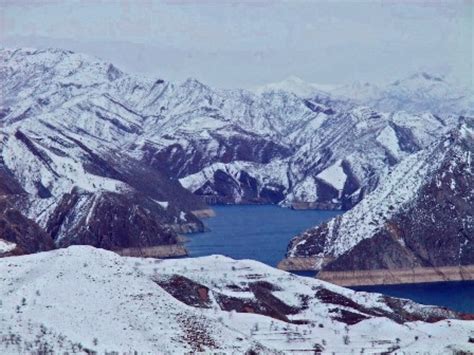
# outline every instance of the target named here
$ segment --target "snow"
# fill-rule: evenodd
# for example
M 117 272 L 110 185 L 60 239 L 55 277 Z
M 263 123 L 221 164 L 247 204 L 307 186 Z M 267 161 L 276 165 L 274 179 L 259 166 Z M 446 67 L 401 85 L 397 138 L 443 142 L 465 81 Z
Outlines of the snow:
M 256 93 L 241 89 L 225 90 L 212 88 L 194 79 L 173 83 L 153 78 L 145 78 L 118 71 L 118 76 L 112 81 L 108 74 L 111 64 L 89 56 L 60 50 L 16 50 L 1 49 L 0 55 L 3 60 L 0 69 L 6 76 L 3 101 L 11 111 L 3 120 L 2 131 L 7 133 L 2 151 L 6 164 L 29 194 L 36 193 L 35 181 L 39 181 L 57 197 L 77 185 L 87 191 L 119 191 L 125 187 L 118 182 L 92 176 L 82 169 L 87 157 L 69 137 L 81 142 L 102 158 L 115 160 L 117 151 L 122 158 L 145 162 L 149 157 L 147 147 L 151 146 L 159 152 L 170 148 L 169 164 L 178 164 L 176 176 L 190 191 L 195 191 L 208 182 L 212 183 L 214 171 L 224 169 L 240 185 L 238 178 L 243 171 L 257 179 L 258 188 L 281 189 L 285 195 L 282 204 L 290 205 L 293 198 L 313 201 L 325 195 L 317 192 L 316 187 L 307 176 L 318 176 L 341 192 L 346 178 L 338 165 L 340 160 L 350 161 L 350 170 L 366 189 L 372 173 L 380 177 L 387 165 L 385 150 L 390 150 L 399 161 L 410 154 L 396 149 L 394 133 L 390 126 L 394 123 L 409 130 L 419 147 L 424 148 L 456 122 L 443 116 L 440 120 L 432 115 L 408 112 L 379 113 L 367 106 L 368 102 L 354 96 L 352 101 L 337 94 L 339 88 L 308 83 L 297 77 L 291 77 L 281 83 L 271 84 Z M 19 128 L 54 161 L 54 170 L 62 177 L 56 181 L 54 174 L 11 137 Z M 276 154 L 277 148 L 265 157 L 260 149 L 252 154 L 236 154 L 242 151 L 239 141 L 244 138 L 246 147 L 274 144 L 291 151 L 290 156 Z M 352 94 L 369 95 L 371 91 L 380 92 L 381 88 L 365 83 L 353 87 Z M 407 86 L 416 87 L 413 83 L 441 83 L 421 76 L 407 80 Z M 235 202 L 243 201 L 241 187 L 233 191 Z M 329 150 L 332 156 L 329 162 L 322 158 Z M 39 104 L 47 98 L 48 104 Z M 53 138 L 60 137 L 64 142 Z
M 196 351 L 195 342 L 186 340 L 190 334 L 201 330 L 215 345 L 203 345 L 202 352 L 243 353 L 251 348 L 267 353 L 295 351 L 304 353 L 311 349 L 315 343 L 324 344 L 326 351 L 340 353 L 360 352 L 362 348 L 383 353 L 396 343 L 404 351 L 411 352 L 429 349 L 437 354 L 453 349 L 468 349 L 467 339 L 474 330 L 473 322 L 452 320 L 433 323 L 415 322 L 399 324 L 384 318 L 372 318 L 351 326 L 330 319 L 334 305 L 322 303 L 313 296 L 320 287 L 339 293 L 369 307 L 387 308 L 378 295 L 348 290 L 319 280 L 295 276 L 251 260 L 236 261 L 222 256 L 212 256 L 200 258 L 165 260 L 120 257 L 112 252 L 85 246 L 74 246 L 65 249 L 25 256 L 0 259 L 0 334 L 9 338 L 16 335 L 20 337 L 17 345 L 4 340 L 0 344 L 0 351 L 4 353 L 20 353 L 33 351 L 37 340 L 56 352 L 77 351 L 79 346 L 102 353 L 106 351 L 150 353 L 180 353 Z M 265 281 L 282 288 L 272 293 L 289 305 L 298 306 L 301 301 L 300 294 L 309 297 L 308 308 L 290 317 L 294 319 L 310 319 L 308 324 L 292 324 L 258 314 L 221 311 L 214 296 L 221 293 L 244 298 L 253 297 L 250 291 L 233 292 L 225 286 L 231 284 L 244 286 L 256 280 Z M 174 275 L 182 275 L 209 288 L 212 305 L 208 308 L 196 308 L 180 302 L 158 285 L 155 281 L 169 279 Z M 349 345 L 343 342 L 345 334 L 350 340 Z M 423 310 L 430 307 L 410 304 Z
M 327 224 L 328 232 L 324 248 L 324 255 L 316 255 L 316 257 L 338 257 L 350 250 L 363 240 L 374 236 L 378 230 L 384 227 L 386 223 L 391 217 L 409 207 L 411 202 L 416 198 L 422 186 L 426 184 L 443 162 L 450 149 L 445 148 L 445 142 L 450 140 L 449 135 L 420 151 L 409 155 L 396 165 L 381 174 L 381 183 L 358 204 L 346 213 L 331 220 Z M 289 252 L 289 256 L 298 256 L 295 244 Z M 452 190 L 456 188 L 455 182 L 451 181 L 449 185 Z M 302 234 L 303 238 L 311 235 L 311 231 Z M 403 245 L 403 240 L 398 241 Z
M 204 186 L 206 182 L 214 183 L 214 174 L 219 170 L 224 172 L 234 179 L 237 185 L 241 172 L 248 172 L 250 176 L 257 179 L 261 184 L 261 188 L 265 187 L 273 190 L 275 185 L 287 187 L 288 185 L 288 177 L 286 172 L 287 166 L 287 162 L 283 160 L 275 159 L 267 164 L 262 164 L 245 161 L 241 161 L 237 160 L 230 163 L 220 163 L 220 162 L 209 165 L 197 173 L 189 175 L 179 180 L 182 185 L 189 190 L 194 192 Z M 236 196 L 237 200 L 241 196 Z
M 474 104 L 474 93 L 472 87 L 465 87 L 440 76 L 421 72 L 419 72 L 393 82 L 377 85 L 370 83 L 364 83 L 358 82 L 350 84 L 337 86 L 327 91 L 333 95 L 351 100 L 359 104 L 369 105 L 381 111 L 392 112 L 402 110 L 411 113 L 431 112 L 438 114 L 447 114 L 454 113 L 459 114 L 472 115 Z
M 379 135 L 377 136 L 376 140 L 390 151 L 395 157 L 399 157 L 401 154 L 400 148 L 399 146 L 398 139 L 395 132 L 392 127 L 388 126 L 387 127 L 383 129 Z
M 258 349 L 264 353 L 287 351 L 306 352 L 316 343 L 323 344 L 328 352 L 359 352 L 363 348 L 382 353 L 398 342 L 401 349 L 408 351 L 420 350 L 429 346 L 432 351 L 445 353 L 450 345 L 455 349 L 466 349 L 468 336 L 474 329 L 474 323 L 452 320 L 432 324 L 420 322 L 398 324 L 385 318 L 372 318 L 351 326 L 330 319 L 334 305 L 322 303 L 313 297 L 316 289 L 325 288 L 344 295 L 369 307 L 387 308 L 378 295 L 352 291 L 314 279 L 298 277 L 251 260 L 236 261 L 219 255 L 200 258 L 167 260 L 126 258 L 107 251 L 85 246 L 74 246 L 66 249 L 26 256 L 0 259 L 0 294 L 2 302 L 0 308 L 0 335 L 16 334 L 21 336 L 20 347 L 37 339 L 48 344 L 55 351 L 71 351 L 75 344 L 101 353 L 106 351 L 156 353 L 181 353 L 196 350 L 186 339 L 189 327 L 201 330 L 216 344 L 201 349 L 207 352 L 244 352 L 251 348 Z M 231 284 L 244 286 L 257 279 L 277 285 L 282 289 L 272 293 L 287 304 L 298 307 L 301 301 L 300 294 L 309 297 L 308 308 L 290 318 L 295 319 L 310 319 L 308 324 L 291 324 L 258 314 L 221 311 L 213 295 L 221 293 L 243 298 L 253 297 L 250 291 L 231 292 L 225 286 Z M 182 275 L 209 288 L 212 305 L 209 309 L 188 306 L 175 299 L 154 281 L 170 279 L 173 275 Z M 4 341 L 0 343 L 0 352 L 22 352 L 26 350 Z M 344 344 L 344 335 L 350 338 L 349 344 Z
M 84 168 L 82 162 L 77 161 L 79 157 L 60 156 L 52 152 L 47 153 L 42 147 L 33 143 L 37 148 L 46 154 L 51 161 L 47 164 L 30 151 L 24 144 L 12 135 L 9 138 L 3 151 L 3 158 L 10 169 L 15 172 L 23 188 L 32 195 L 36 195 L 37 189 L 35 182 L 40 181 L 43 186 L 50 188 L 55 195 L 69 193 L 74 186 L 78 187 L 86 191 L 99 191 L 104 190 L 114 192 L 118 192 L 126 189 L 126 185 L 121 182 L 88 173 Z
M 327 84 L 323 84 L 307 83 L 302 79 L 296 76 L 291 76 L 280 82 L 272 83 L 257 87 L 253 91 L 258 94 L 261 94 L 274 91 L 280 91 L 289 92 L 302 97 L 310 97 L 319 94 L 329 95 L 325 91 L 331 90 L 335 88 L 335 85 Z
M 402 208 L 402 206 L 412 200 L 413 194 L 423 183 L 425 178 L 431 169 L 437 168 L 426 157 L 428 151 L 423 151 L 417 154 L 414 154 L 405 159 L 396 166 L 390 173 L 384 176 L 384 183 L 379 185 L 377 189 L 368 195 L 355 207 L 342 216 L 338 231 L 338 239 L 327 243 L 328 247 L 334 255 L 339 256 L 357 244 L 363 239 L 373 236 L 375 231 L 382 226 L 391 215 Z
M 317 186 L 315 181 L 313 177 L 309 176 L 303 180 L 298 182 L 297 186 L 293 190 L 292 194 L 288 197 L 295 201 L 313 202 L 316 201 L 318 196 L 317 193 Z
M 0 255 L 6 253 L 7 253 L 15 249 L 16 248 L 16 244 L 2 239 L 0 239 Z
M 338 159 L 338 161 L 317 175 L 317 177 L 321 179 L 329 184 L 333 186 L 338 190 L 341 191 L 344 187 L 347 177 L 341 165 L 342 161 Z

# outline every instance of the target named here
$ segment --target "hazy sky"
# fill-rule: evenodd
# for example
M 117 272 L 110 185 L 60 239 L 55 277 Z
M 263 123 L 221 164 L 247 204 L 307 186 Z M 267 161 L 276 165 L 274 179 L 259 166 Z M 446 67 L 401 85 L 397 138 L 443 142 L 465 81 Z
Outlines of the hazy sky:
M 95 55 L 111 61 L 128 71 L 150 74 L 172 80 L 195 77 L 209 84 L 224 87 L 247 87 L 281 80 L 290 75 L 296 75 L 307 81 L 328 84 L 358 81 L 388 81 L 421 70 L 452 75 L 467 82 L 473 78 L 473 20 L 474 2 L 469 0 L 461 1 L 298 1 L 257 0 L 253 1 L 208 0 L 146 1 L 42 1 L 0 0 L 0 44 L 8 46 L 61 47 Z

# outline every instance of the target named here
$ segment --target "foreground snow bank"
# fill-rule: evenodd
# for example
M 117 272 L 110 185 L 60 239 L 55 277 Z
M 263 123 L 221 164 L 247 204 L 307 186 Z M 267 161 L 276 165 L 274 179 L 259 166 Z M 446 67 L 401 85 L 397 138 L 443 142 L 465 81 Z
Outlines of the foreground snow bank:
M 318 280 L 300 277 L 248 260 L 237 261 L 221 256 L 213 256 L 191 259 L 164 260 L 121 257 L 111 252 L 86 246 L 73 247 L 31 255 L 0 259 L 0 353 L 22 353 L 36 351 L 99 351 L 170 353 L 193 351 L 223 351 L 227 353 L 242 353 L 251 349 L 266 353 L 282 351 L 297 353 L 317 349 L 339 353 L 359 352 L 363 349 L 370 353 L 400 348 L 411 352 L 430 350 L 435 353 L 456 349 L 463 350 L 473 349 L 468 337 L 474 337 L 474 323 L 451 318 L 463 318 L 459 314 L 433 307 L 423 306 L 407 301 L 388 298 L 377 294 L 359 293 Z

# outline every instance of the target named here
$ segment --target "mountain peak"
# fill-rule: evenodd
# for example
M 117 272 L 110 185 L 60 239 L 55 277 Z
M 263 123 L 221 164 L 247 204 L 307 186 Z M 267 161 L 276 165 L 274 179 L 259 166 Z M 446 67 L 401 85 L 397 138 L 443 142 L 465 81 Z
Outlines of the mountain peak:
M 418 82 L 422 85 L 423 85 L 427 82 L 434 83 L 444 83 L 445 81 L 444 77 L 440 75 L 437 75 L 423 71 L 421 72 L 417 72 L 403 79 L 396 80 L 396 81 L 391 84 L 391 85 L 396 86 L 398 86 L 402 84 L 405 85 L 410 82 Z
M 254 89 L 253 91 L 258 94 L 262 94 L 266 92 L 284 91 L 302 97 L 309 97 L 314 96 L 320 94 L 327 94 L 328 91 L 334 89 L 335 85 L 330 85 L 311 83 L 305 81 L 299 77 L 295 75 L 291 75 L 281 81 L 267 84 L 261 86 Z

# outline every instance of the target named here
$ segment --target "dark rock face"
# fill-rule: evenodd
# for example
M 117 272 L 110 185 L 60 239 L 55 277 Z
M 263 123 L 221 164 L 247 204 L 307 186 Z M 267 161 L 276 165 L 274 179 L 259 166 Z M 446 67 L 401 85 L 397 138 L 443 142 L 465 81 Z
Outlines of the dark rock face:
M 388 204 L 383 206 L 369 202 L 344 215 L 338 216 L 329 223 L 309 230 L 294 238 L 290 244 L 287 255 L 291 257 L 315 257 L 323 259 L 322 270 L 327 271 L 412 269 L 422 267 L 431 268 L 474 265 L 474 174 L 472 169 L 474 146 L 471 121 L 467 120 L 464 124 L 423 155 L 429 161 L 423 162 L 423 166 L 428 166 L 428 170 L 417 177 L 421 182 L 417 189 L 407 192 L 403 185 L 414 180 L 393 179 L 398 185 L 385 189 L 374 190 L 374 194 L 393 194 L 392 202 L 397 200 L 397 193 L 410 194 L 408 201 L 395 207 L 383 199 L 379 200 L 376 196 L 371 199 Z M 372 232 L 340 255 L 334 255 L 328 251 L 342 239 L 346 239 L 357 232 L 348 228 L 364 228 L 356 223 L 362 222 L 380 226 Z M 372 221 L 359 218 L 370 210 L 374 211 Z M 396 176 L 403 176 L 403 171 L 395 169 L 392 173 Z
M 46 233 L 33 221 L 25 217 L 17 210 L 11 207 L 5 200 L 0 197 L 0 238 L 16 244 L 16 248 L 10 253 L 15 255 L 32 253 L 40 251 L 46 251 L 54 248 L 54 243 L 51 237 Z
M 317 255 L 324 253 L 327 239 L 326 238 L 329 232 L 328 225 L 325 223 L 320 226 L 315 228 L 310 229 L 295 237 L 289 242 L 287 253 L 288 257 L 291 251 L 292 256 L 305 257 L 309 257 Z M 335 221 L 336 225 L 339 220 L 336 216 Z M 299 243 L 303 241 L 305 243 Z
M 212 303 L 209 297 L 209 288 L 203 285 L 201 285 L 181 275 L 174 275 L 169 279 L 156 281 L 158 285 L 164 289 L 174 297 L 180 301 L 190 306 L 202 308 L 211 308 Z
M 474 151 L 474 141 L 463 141 L 465 156 L 456 155 L 449 160 L 445 161 L 440 170 L 431 181 L 420 192 L 419 197 L 410 210 L 397 216 L 393 221 L 404 231 L 403 238 L 407 246 L 422 262 L 424 266 L 474 265 L 474 175 L 471 168 L 472 160 L 471 155 Z M 468 160 L 460 160 L 464 157 L 468 157 Z M 416 238 L 419 234 L 423 238 Z
M 20 199 L 26 194 L 11 172 L 3 165 L 3 162 L 0 158 L 0 239 L 2 239 L 16 244 L 16 248 L 10 252 L 0 256 L 17 255 L 50 250 L 54 248 L 54 243 L 50 235 L 46 233 L 39 225 L 32 220 L 26 217 L 15 207 L 13 202 Z
M 236 160 L 266 164 L 275 159 L 289 157 L 292 153 L 291 149 L 283 145 L 243 130 L 234 128 L 241 133 L 228 137 L 222 135 L 217 132 L 211 134 L 217 147 L 217 151 L 209 155 L 208 148 L 209 141 L 200 141 L 190 138 L 189 145 L 185 150 L 179 143 L 171 144 L 164 148 L 159 150 L 151 145 L 145 145 L 144 150 L 144 161 L 157 169 L 177 178 L 181 178 L 198 172 L 208 165 L 219 162 L 224 163 L 229 163 Z
M 161 206 L 151 200 L 137 194 L 127 195 L 105 192 L 97 196 L 92 194 L 82 194 L 76 190 L 69 194 L 65 195 L 48 221 L 46 229 L 54 239 L 57 246 L 62 247 L 77 244 L 84 244 L 102 248 L 114 250 L 133 247 L 139 248 L 160 245 L 177 244 L 177 235 L 171 226 L 173 222 L 172 218 L 163 213 Z M 66 234 L 61 230 L 67 230 Z
M 5 195 L 21 194 L 25 192 L 24 191 L 20 184 L 17 181 L 12 173 L 2 164 L 2 161 L 0 157 L 0 196 Z
M 103 248 L 115 250 L 164 246 L 177 246 L 181 248 L 169 248 L 170 257 L 174 253 L 186 253 L 178 240 L 177 233 L 204 231 L 204 224 L 190 212 L 207 208 L 206 204 L 197 196 L 192 194 L 181 186 L 179 181 L 171 179 L 165 174 L 124 156 L 121 152 L 104 152 L 90 148 L 84 143 L 51 124 L 44 123 L 48 130 L 43 136 L 17 130 L 13 138 L 24 149 L 23 154 L 31 158 L 34 163 L 46 169 L 53 177 L 53 181 L 42 183 L 49 178 L 41 178 L 34 167 L 26 167 L 19 173 L 8 170 L 0 153 L 0 198 L 3 194 L 13 208 L 4 219 L 2 226 L 6 234 L 5 239 L 17 243 L 16 253 L 31 253 L 57 247 L 64 247 L 74 244 L 87 244 Z M 112 183 L 123 183 L 125 187 L 123 191 L 113 192 L 105 190 L 86 191 L 73 186 L 72 191 L 61 194 L 54 190 L 54 183 L 63 184 L 70 184 L 76 177 L 74 172 L 61 172 L 65 165 L 59 166 L 54 162 L 53 155 L 65 159 L 78 159 L 84 170 L 92 180 L 103 178 Z M 12 218 L 19 219 L 21 215 L 20 211 L 25 211 L 36 206 L 40 200 L 44 200 L 45 205 L 54 206 L 47 211 L 44 228 L 25 218 L 25 229 L 19 229 L 11 223 Z M 32 190 L 37 192 L 27 193 L 20 184 L 21 180 Z M 160 250 L 160 256 L 166 256 L 166 250 Z M 34 232 L 38 235 L 39 242 L 34 240 Z M 17 211 L 19 216 L 13 215 L 11 211 Z
M 384 227 L 371 238 L 363 240 L 355 247 L 348 252 L 327 265 L 325 269 L 330 271 L 411 268 L 419 266 L 428 267 L 467 265 L 474 265 L 474 225 L 473 221 L 474 201 L 474 176 L 468 165 L 472 163 L 468 155 L 463 155 L 474 151 L 474 143 L 470 140 L 462 140 L 459 144 L 462 154 L 456 154 L 454 150 L 446 155 L 443 163 L 438 170 L 422 188 L 416 193 L 416 197 L 405 210 L 397 214 L 385 223 Z
M 302 98 L 289 91 L 273 90 L 257 94 L 244 90 L 227 90 L 213 89 L 195 80 L 175 84 L 161 80 L 148 80 L 128 75 L 109 63 L 104 63 L 70 52 L 58 50 L 32 51 L 3 49 L 0 54 L 2 58 L 0 73 L 4 88 L 4 106 L 0 110 L 0 119 L 4 127 L 17 123 L 17 132 L 7 134 L 4 142 L 9 143 L 8 135 L 12 134 L 56 177 L 64 173 L 55 163 L 60 160 L 50 154 L 64 158 L 80 156 L 82 167 L 89 173 L 125 182 L 132 181 L 133 175 L 125 171 L 130 160 L 147 171 L 149 177 L 154 170 L 174 180 L 188 179 L 185 186 L 204 200 L 216 203 L 280 203 L 286 206 L 297 205 L 302 208 L 350 209 L 379 184 L 378 179 L 388 166 L 396 166 L 403 158 L 426 147 L 452 127 L 454 119 L 400 112 L 382 113 L 360 106 L 350 99 L 317 92 L 311 97 Z M 52 186 L 38 186 L 37 195 L 47 199 Z M 216 170 L 239 172 L 227 178 Z M 62 63 L 81 64 L 72 71 Z M 19 98 L 30 96 L 28 103 Z M 45 179 L 35 179 L 46 184 Z M 342 163 L 343 172 L 338 171 Z
M 401 151 L 402 150 L 409 153 L 413 153 L 421 149 L 419 145 L 417 144 L 416 139 L 412 131 L 406 128 L 391 122 L 391 127 L 393 128 L 398 140 Z
M 251 176 L 244 170 L 240 171 L 237 178 L 222 170 L 219 169 L 214 172 L 212 181 L 207 181 L 202 187 L 195 191 L 195 194 L 203 197 L 209 204 L 232 204 L 238 202 L 248 204 L 274 204 L 278 203 L 284 199 L 284 194 L 285 188 L 280 185 L 269 185 L 262 188 L 257 180 Z
M 337 258 L 333 261 L 328 263 L 323 270 L 333 271 L 354 270 L 392 269 L 403 268 L 410 268 L 420 266 L 421 263 L 413 253 L 402 246 L 396 238 L 389 232 L 384 230 L 380 232 L 374 237 L 363 240 L 347 253 Z
M 200 210 L 208 208 L 202 198 L 191 193 L 182 187 L 178 180 L 171 178 L 164 172 L 145 166 L 138 162 L 127 159 L 123 159 L 122 163 L 117 169 L 121 177 L 120 179 L 141 193 L 157 201 L 168 201 L 169 205 L 166 211 L 177 213 L 181 210 L 188 211 Z M 200 223 L 199 219 L 194 219 L 194 223 Z

